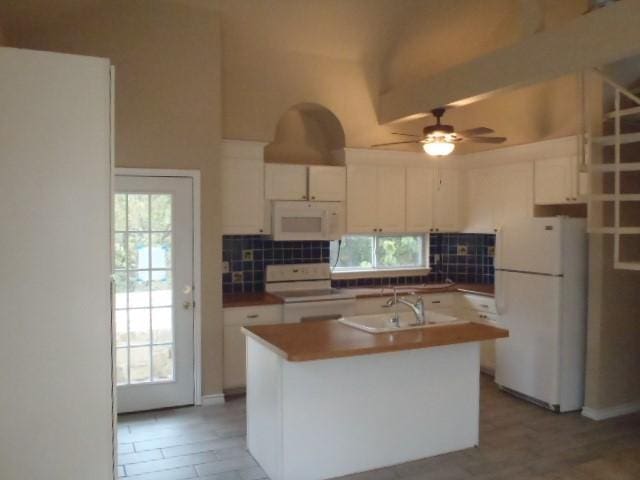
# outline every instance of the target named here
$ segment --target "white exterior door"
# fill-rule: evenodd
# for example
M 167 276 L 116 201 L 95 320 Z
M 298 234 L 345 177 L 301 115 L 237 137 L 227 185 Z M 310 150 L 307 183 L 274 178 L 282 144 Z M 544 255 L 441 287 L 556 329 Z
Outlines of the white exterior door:
M 193 187 L 191 178 L 127 176 L 116 175 L 114 206 L 114 248 L 116 372 L 118 411 L 125 412 L 155 409 L 194 403 L 194 358 L 193 265 L 194 261 L 193 208 Z

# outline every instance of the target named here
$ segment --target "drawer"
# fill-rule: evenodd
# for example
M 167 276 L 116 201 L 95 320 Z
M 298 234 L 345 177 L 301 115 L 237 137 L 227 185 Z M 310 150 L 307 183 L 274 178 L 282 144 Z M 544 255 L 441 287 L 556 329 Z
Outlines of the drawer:
M 494 298 L 480 295 L 468 294 L 463 294 L 460 298 L 461 304 L 462 302 L 461 308 L 469 310 L 473 310 L 481 312 L 486 312 L 492 314 L 497 314 L 496 306 Z
M 283 319 L 282 305 L 270 305 L 268 306 L 259 306 L 243 307 L 227 308 L 223 310 L 224 326 L 241 325 L 266 324 L 282 323 Z
M 439 294 L 423 294 L 422 297 L 424 303 L 425 309 L 429 310 L 440 309 L 448 309 L 453 307 L 454 301 L 454 294 L 449 293 Z

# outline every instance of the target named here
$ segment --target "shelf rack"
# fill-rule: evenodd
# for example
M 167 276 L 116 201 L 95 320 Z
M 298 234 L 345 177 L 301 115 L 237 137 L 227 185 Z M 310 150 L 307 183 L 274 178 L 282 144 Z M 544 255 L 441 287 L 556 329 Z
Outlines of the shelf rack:
M 589 176 L 589 192 L 587 196 L 588 214 L 588 229 L 589 233 L 614 235 L 613 262 L 615 269 L 632 270 L 640 271 L 640 122 L 630 121 L 633 116 L 640 118 L 640 97 L 617 83 L 599 70 L 591 70 L 583 75 L 583 95 L 585 119 L 583 159 L 583 168 Z M 613 110 L 603 114 L 603 105 L 612 100 Z M 585 88 L 587 84 L 597 86 L 598 95 L 593 95 L 594 89 Z M 594 109 L 595 100 L 600 103 Z M 622 121 L 626 121 L 624 131 Z M 602 119 L 594 122 L 594 118 Z M 612 130 L 610 134 L 602 134 Z M 634 144 L 638 145 L 634 152 Z

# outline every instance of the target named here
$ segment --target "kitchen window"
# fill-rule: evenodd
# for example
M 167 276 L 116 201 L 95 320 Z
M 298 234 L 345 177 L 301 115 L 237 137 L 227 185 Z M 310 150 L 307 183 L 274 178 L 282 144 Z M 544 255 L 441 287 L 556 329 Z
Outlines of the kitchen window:
M 422 274 L 428 271 L 428 257 L 425 252 L 427 243 L 424 235 L 391 235 L 351 235 L 343 237 L 340 245 L 338 241 L 331 242 L 331 264 L 333 268 L 334 277 L 383 276 L 407 272 L 411 274 Z

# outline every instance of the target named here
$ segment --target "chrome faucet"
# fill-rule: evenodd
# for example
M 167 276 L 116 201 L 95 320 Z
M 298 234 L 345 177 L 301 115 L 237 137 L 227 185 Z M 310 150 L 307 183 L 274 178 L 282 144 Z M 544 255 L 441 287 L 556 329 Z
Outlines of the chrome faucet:
M 408 306 L 413 312 L 416 317 L 415 325 L 425 325 L 426 323 L 424 304 L 422 297 L 413 292 L 409 292 L 408 295 L 414 296 L 416 299 L 414 303 L 401 297 L 398 297 L 396 288 L 394 286 L 393 292 L 393 296 L 388 299 L 385 306 L 390 307 L 399 303 Z M 396 313 L 394 317 L 395 322 L 399 324 L 399 320 Z

